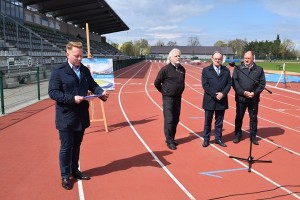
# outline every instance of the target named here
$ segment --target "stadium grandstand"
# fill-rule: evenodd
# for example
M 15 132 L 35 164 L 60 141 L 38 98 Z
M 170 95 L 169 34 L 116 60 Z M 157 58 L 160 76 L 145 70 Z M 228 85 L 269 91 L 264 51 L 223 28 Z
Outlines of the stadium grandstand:
M 117 32 L 129 30 L 128 26 L 124 22 L 104 0 L 74 0 L 70 1 L 52 0 L 1 0 L 0 35 L 0 67 L 2 78 L 3 88 L 9 88 L 18 87 L 21 83 L 37 81 L 37 76 L 41 80 L 49 78 L 52 67 L 61 62 L 65 61 L 65 46 L 68 41 L 79 41 L 83 43 L 84 49 L 84 55 L 86 58 L 88 53 L 87 48 L 86 30 L 88 26 L 89 34 L 90 52 L 94 58 L 112 58 L 114 62 L 114 67 L 118 67 L 118 63 L 125 61 L 130 58 L 111 45 L 110 45 L 102 35 Z

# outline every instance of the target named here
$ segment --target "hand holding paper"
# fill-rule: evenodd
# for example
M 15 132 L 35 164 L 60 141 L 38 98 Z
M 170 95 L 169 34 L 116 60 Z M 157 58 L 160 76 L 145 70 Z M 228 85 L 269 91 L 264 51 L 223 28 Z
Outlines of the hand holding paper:
M 109 96 L 108 92 L 107 94 L 106 91 L 99 97 L 102 101 L 106 102 L 104 101 L 108 101 L 107 100 Z

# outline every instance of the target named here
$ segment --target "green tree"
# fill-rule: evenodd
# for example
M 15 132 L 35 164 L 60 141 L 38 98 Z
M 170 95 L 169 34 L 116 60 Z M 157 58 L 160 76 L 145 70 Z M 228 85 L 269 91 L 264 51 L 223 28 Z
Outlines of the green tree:
M 279 34 L 277 34 L 276 41 L 275 39 L 273 43 L 272 54 L 273 56 L 278 59 L 281 58 L 280 51 L 281 53 L 281 42 Z
M 112 46 L 117 49 L 119 49 L 119 44 L 117 43 L 112 42 L 111 45 Z
M 228 46 L 232 48 L 238 58 L 242 58 L 244 51 L 245 48 L 247 44 L 247 41 L 246 40 L 236 39 L 234 40 L 232 40 L 228 42 Z
M 148 41 L 145 39 L 141 39 L 134 42 L 135 57 L 136 56 L 146 55 L 149 54 L 150 48 Z
M 129 56 L 134 56 L 133 44 L 132 41 L 128 41 L 130 42 L 125 42 L 121 45 L 120 50 L 120 51 Z
M 229 45 L 223 41 L 219 40 L 213 44 L 215 45 L 213 46 L 222 47 L 226 47 Z

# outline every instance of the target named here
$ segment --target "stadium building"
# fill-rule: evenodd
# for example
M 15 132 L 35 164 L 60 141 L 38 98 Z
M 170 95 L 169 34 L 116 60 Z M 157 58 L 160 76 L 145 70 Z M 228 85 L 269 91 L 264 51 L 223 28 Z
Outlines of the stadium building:
M 129 57 L 110 45 L 102 35 L 121 31 L 130 30 L 124 22 L 104 0 L 74 0 L 70 1 L 52 0 L 0 0 L 1 17 L 0 18 L 0 69 L 2 73 L 3 83 L 3 88 L 17 87 L 22 82 L 29 82 L 36 81 L 36 68 L 39 70 L 40 79 L 48 79 L 51 73 L 51 68 L 58 63 L 65 62 L 65 46 L 68 41 L 79 41 L 83 43 L 85 58 L 90 53 L 92 57 L 110 58 L 117 62 L 129 59 Z M 88 52 L 88 43 L 90 43 L 90 52 Z M 88 28 L 89 34 L 86 34 Z M 89 40 L 86 39 L 88 35 Z
M 166 59 L 169 53 L 173 48 L 177 48 L 181 50 L 182 56 L 180 56 L 184 59 L 196 59 L 205 60 L 210 59 L 213 54 L 216 51 L 220 51 L 225 57 L 226 55 L 226 59 L 233 59 L 234 55 L 234 53 L 231 47 L 227 47 L 207 46 L 152 46 L 150 50 L 149 59 Z

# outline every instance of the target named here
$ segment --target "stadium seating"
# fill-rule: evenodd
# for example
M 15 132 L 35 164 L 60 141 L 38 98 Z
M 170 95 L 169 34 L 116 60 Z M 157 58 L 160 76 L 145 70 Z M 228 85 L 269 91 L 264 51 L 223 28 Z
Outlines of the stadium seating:
M 64 62 L 66 60 L 65 55 L 65 46 L 68 41 L 80 41 L 83 43 L 84 57 L 87 57 L 87 46 L 86 41 L 84 38 L 62 32 L 58 30 L 35 24 L 26 22 L 22 24 L 8 17 L 1 14 L 0 21 L 0 69 L 4 74 L 3 78 L 4 88 L 16 87 L 20 84 L 33 82 L 37 81 L 37 66 L 39 69 L 39 79 L 41 80 L 49 78 L 52 67 L 58 63 Z M 115 59 L 126 59 L 128 57 L 106 42 L 98 41 L 90 41 L 90 50 L 93 57 L 102 57 Z

